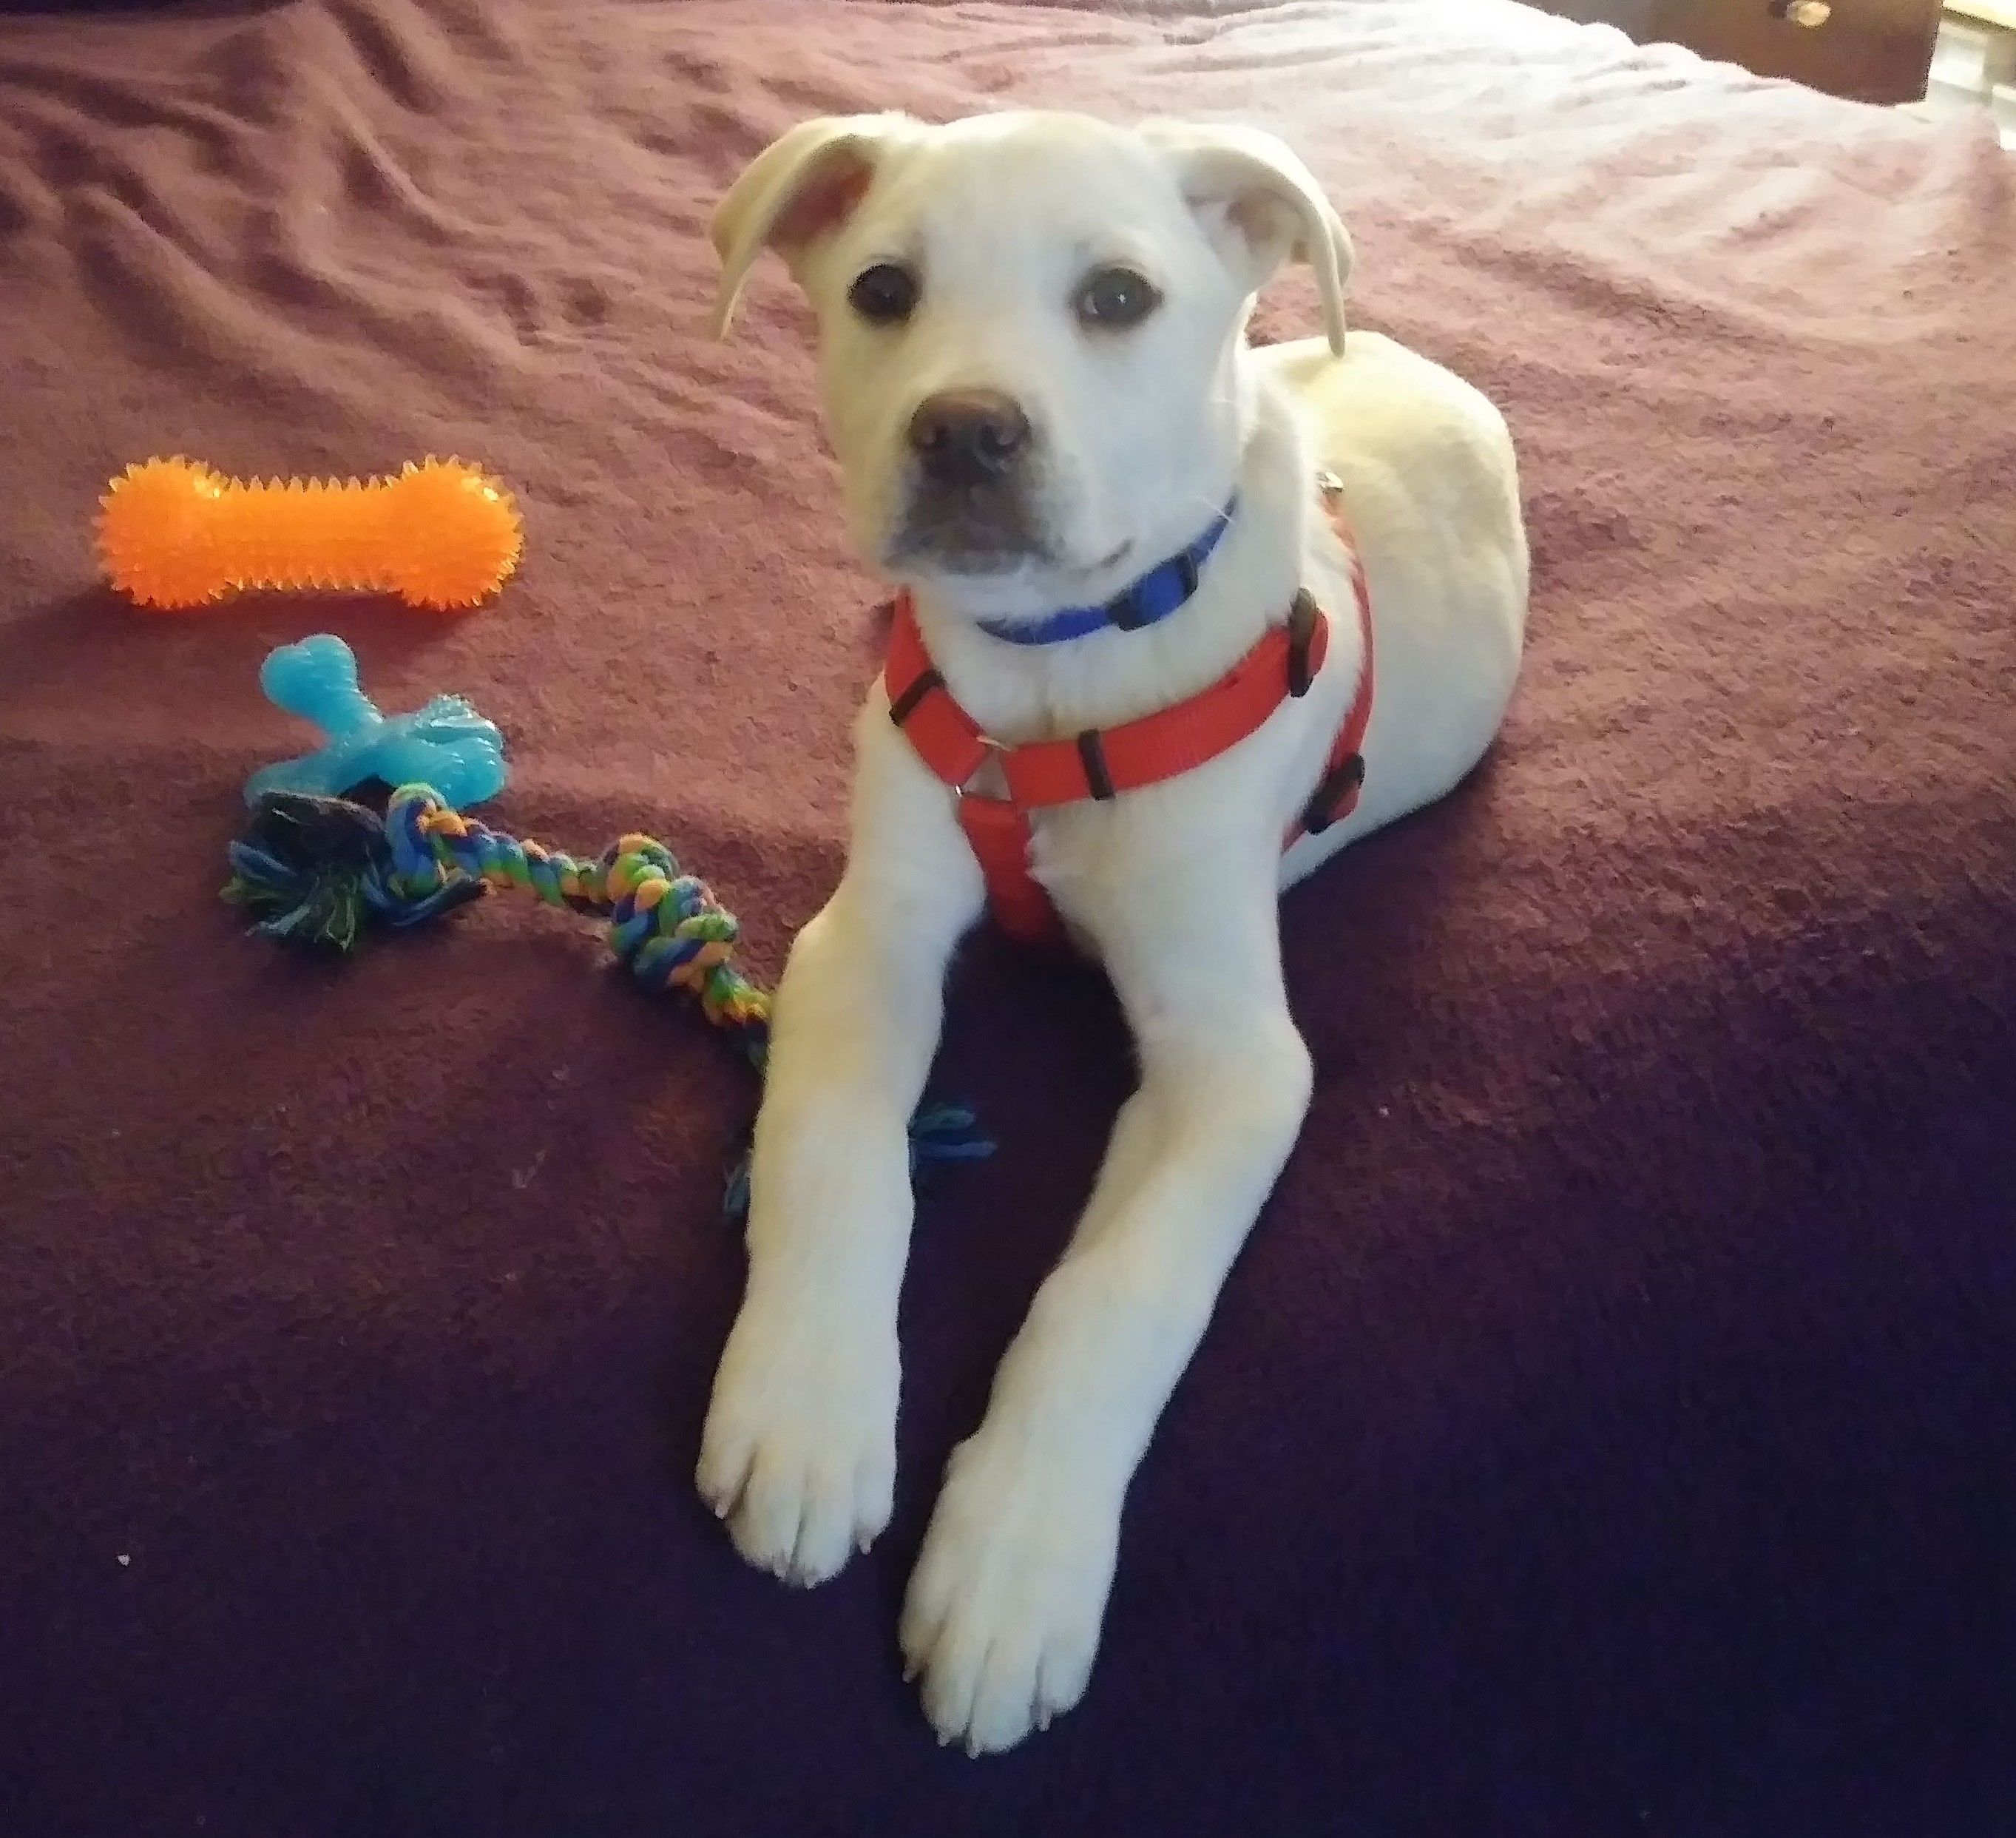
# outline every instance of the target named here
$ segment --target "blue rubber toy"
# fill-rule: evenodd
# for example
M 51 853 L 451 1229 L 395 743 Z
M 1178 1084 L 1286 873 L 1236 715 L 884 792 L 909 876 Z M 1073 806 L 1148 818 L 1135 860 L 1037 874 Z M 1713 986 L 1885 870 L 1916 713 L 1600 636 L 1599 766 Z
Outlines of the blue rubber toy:
M 502 732 L 459 695 L 437 695 L 416 712 L 387 717 L 361 691 L 355 657 L 346 642 L 333 634 L 320 634 L 272 651 L 261 669 L 261 684 L 268 700 L 284 711 L 308 720 L 322 730 L 326 744 L 315 752 L 262 768 L 247 780 L 244 795 L 249 805 L 271 791 L 336 798 L 373 779 L 392 787 L 420 783 L 431 787 L 449 809 L 463 810 L 493 797 L 504 787 L 507 775 Z

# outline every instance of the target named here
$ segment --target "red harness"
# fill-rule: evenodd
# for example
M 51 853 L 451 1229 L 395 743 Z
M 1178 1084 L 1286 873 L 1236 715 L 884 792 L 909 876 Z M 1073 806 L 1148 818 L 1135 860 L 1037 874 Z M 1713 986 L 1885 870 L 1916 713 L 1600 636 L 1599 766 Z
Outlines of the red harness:
M 984 876 L 990 910 L 1007 934 L 1031 942 L 1060 942 L 1064 932 L 1055 906 L 1030 871 L 1031 813 L 1091 799 L 1102 801 L 1177 777 L 1211 761 L 1258 730 L 1285 700 L 1304 696 L 1321 670 L 1328 650 L 1328 619 L 1305 589 L 1297 591 L 1286 624 L 1272 629 L 1223 676 L 1199 693 L 1151 715 L 1107 729 L 1089 729 L 1072 737 L 1004 747 L 992 741 L 952 695 L 925 648 L 907 589 L 896 597 L 883 674 L 892 717 L 930 770 L 956 794 L 959 817 Z M 1371 714 L 1374 683 L 1370 604 L 1361 560 L 1336 510 L 1330 511 L 1349 565 L 1363 642 L 1363 666 L 1357 688 L 1314 793 L 1284 840 L 1283 849 L 1344 819 L 1356 805 L 1365 772 L 1361 749 Z M 976 795 L 966 787 L 990 759 L 999 766 L 1008 787 L 1006 798 Z

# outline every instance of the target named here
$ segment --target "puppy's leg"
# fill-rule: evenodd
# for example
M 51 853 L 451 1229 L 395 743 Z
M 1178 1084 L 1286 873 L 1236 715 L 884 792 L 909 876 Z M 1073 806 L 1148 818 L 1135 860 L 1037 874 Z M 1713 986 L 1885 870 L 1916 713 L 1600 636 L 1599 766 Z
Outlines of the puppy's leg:
M 954 1457 L 906 1602 L 902 1638 L 909 1667 L 923 1673 L 925 1708 L 941 1736 L 977 1753 L 1008 1747 L 1077 1702 L 1088 1681 L 1114 1562 L 1123 1498 L 1159 1415 L 1204 1331 L 1224 1278 L 1294 1143 L 1308 1105 L 1311 1065 L 1282 990 L 1273 864 L 1253 863 L 1230 899 L 1216 870 L 1206 886 L 1143 887 L 1102 935 L 1110 968 L 1137 1033 L 1143 1082 L 1118 1124 L 1098 1191 L 1066 1256 L 1046 1280 L 999 1371 L 984 1424 Z
M 952 947 L 977 914 L 981 896 L 977 869 L 937 784 L 924 777 L 881 710 L 873 705 L 862 728 L 852 848 L 841 888 L 796 940 L 778 993 L 766 1087 L 753 1147 L 747 1292 L 718 1368 L 697 1480 L 750 1562 L 808 1586 L 830 1577 L 884 1528 L 891 1512 L 899 1368 L 896 1313 L 913 1213 L 907 1129 L 940 1036 L 944 972 Z

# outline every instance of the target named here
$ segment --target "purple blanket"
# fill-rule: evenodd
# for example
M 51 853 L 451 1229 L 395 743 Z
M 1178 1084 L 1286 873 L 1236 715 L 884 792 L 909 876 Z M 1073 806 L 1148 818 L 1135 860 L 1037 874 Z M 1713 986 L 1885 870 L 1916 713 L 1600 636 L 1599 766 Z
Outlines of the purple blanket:
M 1984 1838 L 2011 1818 L 2016 1498 L 2016 165 L 1965 124 L 1937 130 L 1509 9 L 1420 3 L 1090 8 L 533 0 L 297 0 L 0 21 L 0 1831 L 23 1838 L 566 1838 L 1381 1833 Z M 1074 1214 L 1129 1075 L 1125 1035 L 1100 979 L 978 941 L 960 968 L 939 1087 L 977 1104 L 1001 1152 L 930 1183 L 908 1289 L 898 1522 L 871 1557 L 804 1598 L 743 1568 L 688 1478 L 742 1263 L 718 1195 L 754 1099 L 747 1072 L 686 1007 L 638 993 L 584 923 L 502 898 L 339 967 L 250 940 L 216 896 L 247 772 L 308 741 L 258 697 L 257 664 L 283 639 L 340 630 L 389 708 L 459 688 L 506 729 L 515 768 L 498 820 L 585 852 L 628 828 L 662 834 L 742 914 L 764 975 L 839 870 L 848 715 L 873 665 L 872 584 L 846 556 L 798 302 L 771 273 L 732 347 L 706 342 L 708 208 L 744 159 L 805 114 L 895 105 L 938 116 L 1021 100 L 1251 119 L 1289 135 L 1331 188 L 1360 246 L 1355 315 L 1469 375 L 1504 407 L 1521 452 L 1536 565 L 1528 668 L 1503 744 L 1457 797 L 1339 860 L 1286 904 L 1289 984 L 1319 1066 L 1313 1115 L 1132 1495 L 1103 1656 L 1082 1708 L 1004 1761 L 941 1754 L 897 1670 L 895 1617 L 939 1469 Z M 527 561 L 496 606 L 455 619 L 362 600 L 250 599 L 188 618 L 137 614 L 94 582 L 89 520 L 106 477 L 157 451 L 247 474 L 363 474 L 453 451 L 502 472 L 524 504 Z M 1286 282 L 1261 313 L 1269 337 L 1315 324 L 1307 287 Z

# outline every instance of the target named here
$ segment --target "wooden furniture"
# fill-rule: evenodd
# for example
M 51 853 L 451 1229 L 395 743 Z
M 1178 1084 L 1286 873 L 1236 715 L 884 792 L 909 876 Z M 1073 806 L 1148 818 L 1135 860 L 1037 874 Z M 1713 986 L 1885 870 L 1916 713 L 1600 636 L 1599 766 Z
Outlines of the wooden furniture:
M 2016 0 L 1946 0 L 1945 11 L 1949 16 L 1985 32 L 1983 78 L 1988 86 L 2016 84 Z
M 1598 20 L 1617 26 L 1641 42 L 1676 42 L 1707 57 L 1854 99 L 1883 103 L 1907 102 L 1923 97 L 1940 17 L 1940 0 L 1538 0 L 1543 9 L 1586 21 Z M 1998 0 L 1968 0 L 1955 11 L 2016 14 L 2016 5 Z

